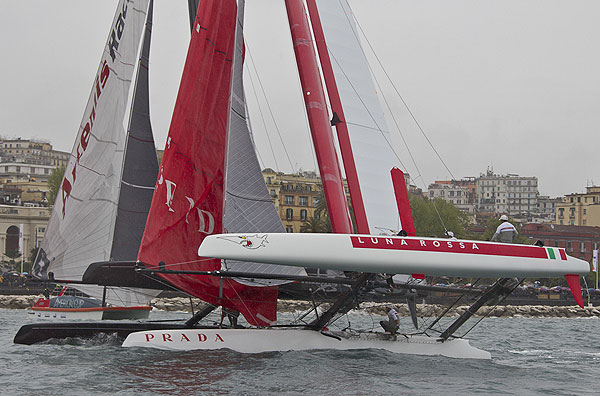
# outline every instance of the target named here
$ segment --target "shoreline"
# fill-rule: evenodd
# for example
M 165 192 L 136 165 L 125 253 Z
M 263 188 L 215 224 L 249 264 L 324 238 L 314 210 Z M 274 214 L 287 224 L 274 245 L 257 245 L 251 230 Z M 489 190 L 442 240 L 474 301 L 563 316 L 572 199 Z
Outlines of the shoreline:
M 581 308 L 577 306 L 524 305 L 500 305 L 496 307 L 483 306 L 475 316 L 504 317 L 538 317 L 583 318 L 600 317 L 600 307 L 591 307 Z M 151 304 L 155 309 L 167 311 L 192 312 L 189 298 L 179 297 L 172 298 L 156 298 L 152 300 Z M 9 309 L 26 309 L 31 307 L 41 295 L 0 295 L 0 308 Z M 278 305 L 278 311 L 285 312 L 305 311 L 313 305 L 309 302 L 294 300 L 279 300 Z M 417 304 L 417 310 L 420 317 L 434 317 L 439 315 L 448 308 L 444 305 L 434 304 Z M 382 316 L 386 316 L 388 303 L 362 302 L 360 312 Z M 468 310 L 468 305 L 460 305 L 452 308 L 445 316 L 450 317 L 456 317 Z M 402 303 L 393 304 L 400 316 L 405 317 L 409 316 L 407 305 Z M 198 310 L 204 304 L 195 299 L 194 310 Z

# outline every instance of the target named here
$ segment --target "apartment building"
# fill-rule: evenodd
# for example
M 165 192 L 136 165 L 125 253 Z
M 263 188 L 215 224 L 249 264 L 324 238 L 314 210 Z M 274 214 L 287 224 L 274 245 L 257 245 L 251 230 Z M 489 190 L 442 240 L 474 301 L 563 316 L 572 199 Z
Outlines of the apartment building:
M 569 194 L 562 198 L 561 202 L 556 203 L 555 208 L 555 224 L 562 225 L 591 226 L 600 226 L 600 186 L 586 187 L 586 192 Z

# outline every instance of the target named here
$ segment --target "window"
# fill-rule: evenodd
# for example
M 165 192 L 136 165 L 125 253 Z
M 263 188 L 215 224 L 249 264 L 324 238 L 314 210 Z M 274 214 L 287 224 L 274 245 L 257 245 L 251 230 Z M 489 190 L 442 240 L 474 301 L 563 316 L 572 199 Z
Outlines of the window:
M 308 206 L 308 197 L 306 196 L 300 196 L 299 199 L 299 205 L 302 206 Z
M 567 241 L 567 250 L 569 251 L 573 250 L 572 249 L 571 241 Z
M 586 215 L 586 209 L 583 209 L 583 214 Z
M 293 218 L 293 209 L 289 208 L 287 209 L 286 210 L 286 219 L 288 220 L 292 220 Z
M 580 250 L 581 252 L 585 252 L 585 242 L 580 242 Z
M 294 196 L 290 195 L 286 195 L 285 198 L 285 204 L 289 205 L 293 205 L 294 203 Z
M 271 177 L 267 177 L 267 184 L 272 184 L 272 180 Z
M 276 193 L 275 190 L 270 190 L 270 193 L 271 197 L 276 197 Z
M 313 206 L 317 206 L 319 202 L 319 199 L 317 197 L 313 197 Z
M 301 210 L 300 211 L 300 218 L 302 221 L 306 221 L 307 219 L 307 210 L 303 209 Z
M 287 226 L 286 228 L 286 232 L 289 233 L 293 233 L 293 227 L 291 226 Z
M 557 247 L 559 247 L 559 241 L 557 240 L 554 241 L 554 246 Z

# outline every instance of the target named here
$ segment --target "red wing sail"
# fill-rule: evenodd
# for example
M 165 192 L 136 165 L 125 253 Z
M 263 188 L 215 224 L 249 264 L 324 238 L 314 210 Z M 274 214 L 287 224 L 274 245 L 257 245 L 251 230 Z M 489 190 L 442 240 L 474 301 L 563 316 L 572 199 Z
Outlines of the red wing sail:
M 217 270 L 221 268 L 220 260 L 199 258 L 196 251 L 206 235 L 223 232 L 223 194 L 227 144 L 233 57 L 237 9 L 236 0 L 206 0 L 201 3 L 197 14 L 163 158 L 138 258 L 149 268 L 157 268 L 162 260 L 167 270 Z M 184 291 L 214 305 L 219 305 L 240 311 L 252 325 L 267 325 L 276 320 L 277 289 L 266 287 L 249 287 L 230 280 L 207 276 L 170 274 L 160 274 L 164 279 Z

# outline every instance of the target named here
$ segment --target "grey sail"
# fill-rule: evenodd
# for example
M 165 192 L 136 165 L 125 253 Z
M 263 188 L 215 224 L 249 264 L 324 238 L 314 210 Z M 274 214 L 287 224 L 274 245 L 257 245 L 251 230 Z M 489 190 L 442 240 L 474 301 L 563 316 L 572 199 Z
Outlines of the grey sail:
M 149 89 L 148 78 L 153 9 L 153 2 L 151 1 L 149 7 L 147 20 L 138 67 L 133 103 L 130 116 L 129 129 L 125 145 L 124 163 L 122 172 L 121 183 L 111 255 L 111 259 L 117 261 L 131 261 L 136 259 L 148 214 L 158 173 L 158 163 L 150 119 L 149 108 Z
M 238 4 L 238 21 L 236 29 L 236 37 L 234 61 L 229 132 L 224 224 L 225 232 L 231 233 L 240 232 L 248 233 L 275 232 L 286 232 L 277 213 L 265 183 L 256 154 L 248 126 L 243 85 L 243 33 L 244 1 L 240 0 Z M 305 275 L 305 269 L 267 264 L 245 262 L 229 260 L 225 264 L 228 270 L 266 274 Z M 270 285 L 286 283 L 281 281 L 261 281 L 261 285 Z M 256 286 L 257 283 L 240 280 L 240 282 Z

